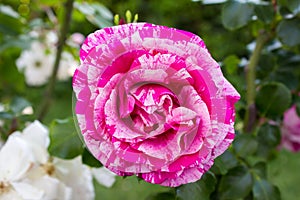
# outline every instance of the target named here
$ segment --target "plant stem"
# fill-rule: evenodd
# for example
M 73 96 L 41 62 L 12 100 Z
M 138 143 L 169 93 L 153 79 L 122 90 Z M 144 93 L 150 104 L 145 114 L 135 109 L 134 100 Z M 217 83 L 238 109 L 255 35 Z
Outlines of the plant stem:
M 247 91 L 246 96 L 247 106 L 244 124 L 244 131 L 247 132 L 253 132 L 256 119 L 256 117 L 255 98 L 256 92 L 256 86 L 255 82 L 256 78 L 256 67 L 258 63 L 261 52 L 264 46 L 269 39 L 269 35 L 264 31 L 260 31 L 256 41 L 256 45 L 254 50 L 250 58 L 249 63 L 246 69 L 246 79 Z
M 41 121 L 43 120 L 50 106 L 52 98 L 53 98 L 53 93 L 55 88 L 56 78 L 60 63 L 61 57 L 69 29 L 70 26 L 71 16 L 73 8 L 73 1 L 75 0 L 68 0 L 65 4 L 65 13 L 64 20 L 61 26 L 60 32 L 59 39 L 57 46 L 56 56 L 53 68 L 53 70 L 46 89 L 44 93 L 43 100 L 41 103 L 40 108 L 38 112 L 37 118 Z

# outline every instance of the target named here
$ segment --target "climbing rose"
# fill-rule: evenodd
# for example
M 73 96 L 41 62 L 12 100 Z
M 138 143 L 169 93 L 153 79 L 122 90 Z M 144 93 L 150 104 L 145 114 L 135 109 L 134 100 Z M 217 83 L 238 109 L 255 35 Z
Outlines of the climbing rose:
M 73 87 L 77 99 L 75 111 L 84 140 L 91 153 L 107 168 L 121 176 L 135 175 L 151 183 L 174 187 L 187 183 L 197 181 L 212 165 L 214 159 L 225 151 L 231 143 L 234 137 L 234 103 L 239 99 L 239 95 L 229 82 L 224 78 L 217 62 L 210 55 L 201 38 L 191 33 L 171 28 L 145 23 L 131 23 L 102 29 L 89 35 L 83 44 L 80 52 L 81 64 L 76 70 L 73 80 Z
M 283 124 L 281 128 L 282 136 L 281 146 L 293 152 L 297 152 L 300 151 L 300 118 L 296 110 L 296 106 L 294 105 L 284 113 Z

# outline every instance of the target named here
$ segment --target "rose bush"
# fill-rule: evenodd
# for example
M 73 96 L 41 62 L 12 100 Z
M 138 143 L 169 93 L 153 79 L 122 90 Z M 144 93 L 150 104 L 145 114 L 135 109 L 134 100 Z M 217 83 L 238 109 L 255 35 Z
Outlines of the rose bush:
M 148 182 L 174 187 L 187 183 L 197 181 L 212 165 L 214 159 L 225 151 L 234 139 L 234 103 L 239 99 L 239 95 L 233 87 L 224 77 L 218 64 L 211 56 L 201 38 L 191 33 L 167 27 L 144 23 L 133 23 L 103 29 L 89 35 L 82 46 L 80 53 L 81 63 L 74 74 L 73 87 L 77 100 L 75 110 L 79 126 L 82 132 L 85 143 L 93 155 L 105 166 L 112 171 L 123 176 L 136 175 Z
M 285 111 L 283 119 L 283 124 L 281 128 L 282 138 L 281 142 L 281 146 L 291 151 L 296 152 L 300 151 L 300 118 L 296 110 L 296 105 L 294 105 L 286 111 Z

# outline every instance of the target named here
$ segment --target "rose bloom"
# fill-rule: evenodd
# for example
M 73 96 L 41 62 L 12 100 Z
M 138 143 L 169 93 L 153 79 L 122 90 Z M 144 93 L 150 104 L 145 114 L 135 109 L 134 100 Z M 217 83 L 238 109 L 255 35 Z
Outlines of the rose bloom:
M 293 152 L 297 152 L 300 151 L 300 118 L 296 110 L 296 106 L 294 105 L 284 113 L 283 124 L 281 128 L 282 138 L 281 142 L 281 146 Z
M 239 99 L 239 95 L 229 82 L 224 78 L 218 64 L 211 56 L 201 38 L 191 33 L 171 28 L 145 23 L 131 23 L 102 29 L 89 35 L 83 44 L 80 52 L 81 64 L 77 69 L 73 78 L 73 87 L 77 100 L 75 110 L 79 126 L 83 135 L 84 140 L 91 153 L 106 167 L 117 174 L 123 176 L 135 175 L 151 183 L 174 187 L 187 183 L 197 181 L 213 164 L 213 160 L 225 151 L 234 139 L 234 103 Z

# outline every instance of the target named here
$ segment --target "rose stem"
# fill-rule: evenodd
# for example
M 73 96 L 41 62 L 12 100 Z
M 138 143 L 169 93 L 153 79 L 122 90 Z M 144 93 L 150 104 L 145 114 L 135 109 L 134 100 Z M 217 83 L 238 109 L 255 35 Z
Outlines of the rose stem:
M 256 40 L 256 45 L 254 50 L 250 58 L 248 66 L 246 68 L 246 83 L 247 87 L 246 98 L 247 105 L 244 124 L 244 131 L 249 133 L 253 131 L 255 126 L 256 118 L 255 98 L 256 88 L 255 79 L 256 81 L 256 67 L 258 63 L 261 52 L 264 46 L 269 39 L 268 35 L 264 30 L 260 31 Z
M 38 111 L 37 118 L 41 121 L 42 121 L 46 114 L 50 106 L 52 98 L 53 98 L 53 93 L 55 88 L 56 78 L 59 67 L 61 57 L 63 49 L 69 29 L 70 26 L 71 16 L 73 8 L 73 1 L 75 0 L 67 0 L 67 1 L 64 6 L 65 6 L 65 13 L 64 20 L 61 27 L 60 32 L 57 48 L 56 56 L 53 68 L 53 70 L 46 89 L 44 93 L 43 100 Z

